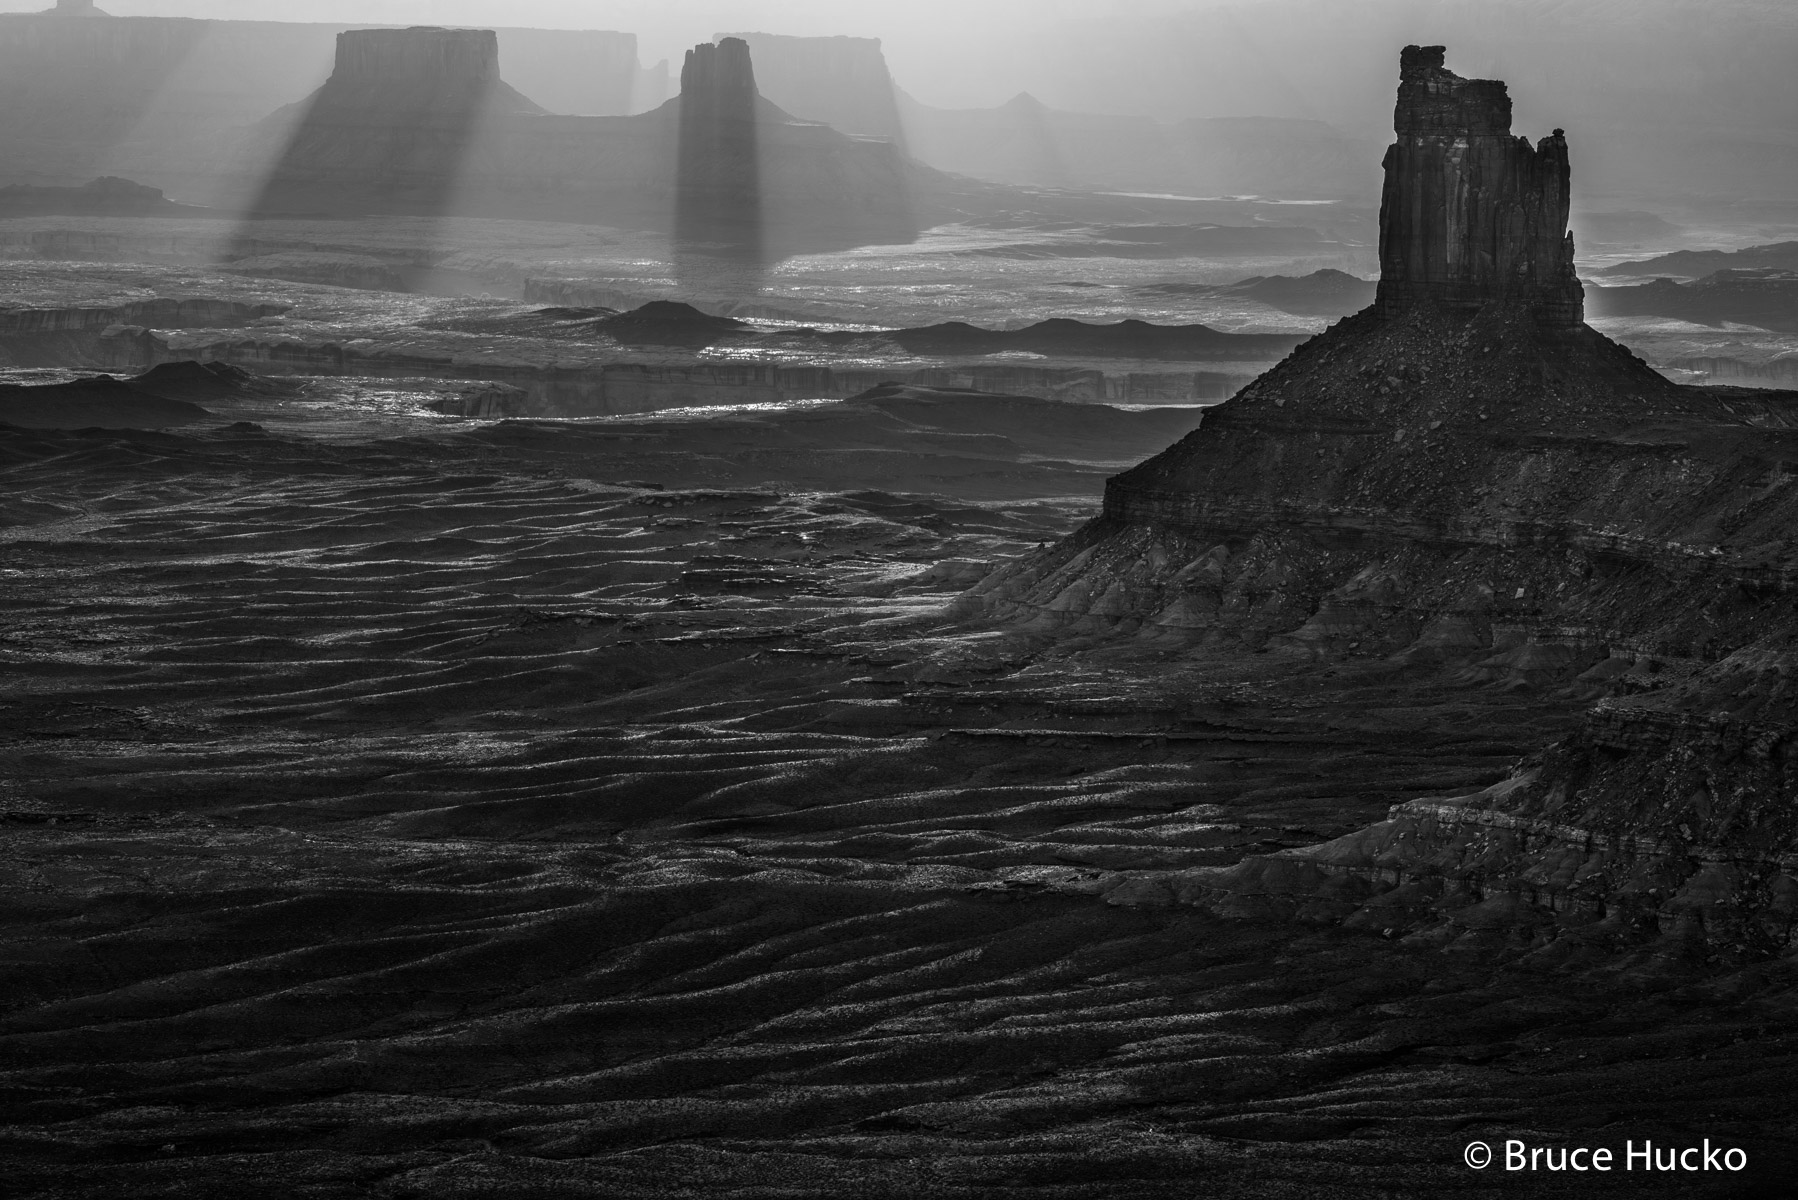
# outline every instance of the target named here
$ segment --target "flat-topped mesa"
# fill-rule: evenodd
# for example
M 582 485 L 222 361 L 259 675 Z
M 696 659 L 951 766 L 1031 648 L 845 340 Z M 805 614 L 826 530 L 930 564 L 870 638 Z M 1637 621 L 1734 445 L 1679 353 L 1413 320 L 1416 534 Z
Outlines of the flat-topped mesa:
M 338 35 L 333 80 L 341 82 L 385 82 L 424 78 L 481 85 L 499 77 L 498 43 L 496 31 L 431 27 L 413 27 L 404 29 L 374 29 L 346 31 Z
M 317 104 L 332 109 L 404 111 L 413 119 L 462 121 L 471 106 L 483 106 L 501 111 L 542 111 L 501 81 L 497 34 L 491 30 L 414 27 L 403 29 L 352 30 L 338 34 L 334 71 L 317 98 Z
M 1384 158 L 1385 179 L 1380 218 L 1381 277 L 1376 304 L 1380 315 L 1389 317 L 1421 303 L 1472 312 L 1494 301 L 1516 301 L 1529 307 L 1544 327 L 1572 327 L 1583 322 L 1583 292 L 1574 270 L 1574 245 L 1568 229 L 1571 172 L 1562 129 L 1535 144 L 1511 134 L 1511 102 L 1503 81 L 1463 79 L 1443 67 L 1445 47 L 1405 47 L 1394 123 L 1396 139 Z
M 494 31 L 417 28 L 348 31 L 338 35 L 334 73 L 310 98 L 269 118 L 268 131 L 290 130 L 286 147 L 250 211 L 402 211 L 433 214 L 445 212 L 457 194 L 460 182 L 482 172 L 503 136 L 494 119 L 542 115 L 543 109 L 504 83 L 499 74 L 498 41 Z

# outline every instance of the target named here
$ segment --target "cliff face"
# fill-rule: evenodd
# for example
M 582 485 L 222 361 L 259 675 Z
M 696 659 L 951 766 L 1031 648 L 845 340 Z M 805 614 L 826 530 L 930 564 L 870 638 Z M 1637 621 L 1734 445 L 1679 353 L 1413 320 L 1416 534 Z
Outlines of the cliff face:
M 1545 324 L 1570 328 L 1582 322 L 1581 287 L 1574 273 L 1574 246 L 1568 230 L 1570 179 L 1567 145 L 1559 129 L 1535 146 L 1510 134 L 1511 103 L 1503 82 L 1462 79 L 1443 67 L 1445 48 L 1409 46 L 1401 53 L 1401 78 L 1395 115 L 1396 142 L 1387 150 L 1380 222 L 1381 281 L 1377 304 L 1388 317 L 1421 302 L 1473 311 L 1495 299 L 1514 298 L 1536 309 Z
M 1577 320 L 1577 294 L 1563 280 L 1567 158 L 1558 138 L 1535 150 L 1510 141 L 1503 86 L 1448 76 L 1437 51 L 1405 53 L 1399 143 L 1387 156 L 1384 271 L 1377 303 L 1306 343 L 1166 452 L 1109 481 L 1103 516 L 1065 542 L 1003 568 L 965 595 L 959 608 L 1035 634 L 1192 659 L 1209 679 L 1281 680 L 1308 693 L 1380 683 L 1414 696 L 1531 697 L 1551 729 L 1557 713 L 1596 702 L 1580 726 L 1484 793 L 1400 801 L 1390 821 L 1324 844 L 1168 875 L 1145 874 L 1113 898 L 1120 903 L 1193 903 L 1228 912 L 1348 923 L 1430 943 L 1536 955 L 1551 964 L 1646 948 L 1654 961 L 1723 962 L 1792 951 L 1798 913 L 1798 756 L 1791 714 L 1794 563 L 1798 422 L 1778 396 L 1682 389 Z

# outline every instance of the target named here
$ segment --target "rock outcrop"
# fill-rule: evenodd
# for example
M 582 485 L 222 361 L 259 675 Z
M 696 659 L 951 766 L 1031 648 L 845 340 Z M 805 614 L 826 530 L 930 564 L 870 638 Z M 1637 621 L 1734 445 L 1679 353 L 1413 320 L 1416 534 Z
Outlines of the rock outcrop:
M 760 100 L 749 50 L 744 40 L 729 37 L 688 50 L 682 70 L 679 108 L 675 235 L 679 243 L 727 243 L 759 256 L 762 246 L 762 195 L 759 146 Z
M 1557 138 L 1534 150 L 1511 141 L 1502 84 L 1459 80 L 1440 68 L 1440 51 L 1406 50 L 1398 146 L 1389 154 L 1380 300 L 1303 345 L 1166 452 L 1109 481 L 1103 516 L 1063 543 L 998 570 L 960 600 L 958 612 L 997 618 L 1014 630 L 1205 663 L 1212 677 L 1379 683 L 1592 707 L 1584 725 L 1481 794 L 1395 800 L 1392 820 L 1325 844 L 1170 874 L 1144 873 L 1112 895 L 1116 903 L 1194 903 L 1225 912 L 1339 922 L 1429 944 L 1530 956 L 1552 966 L 1641 951 L 1644 963 L 1734 963 L 1798 951 L 1797 723 L 1789 710 L 1797 629 L 1785 597 L 1797 586 L 1798 440 L 1788 406 L 1775 395 L 1678 387 L 1578 320 L 1577 295 L 1564 278 L 1565 147 Z
M 1497 299 L 1516 298 L 1536 310 L 1545 324 L 1570 328 L 1583 321 L 1580 284 L 1574 272 L 1574 247 L 1569 229 L 1570 177 L 1567 145 L 1559 128 L 1535 146 L 1511 135 L 1511 103 L 1504 82 L 1463 79 L 1444 68 L 1445 47 L 1406 46 L 1401 55 L 1401 78 L 1395 115 L 1396 142 L 1387 150 L 1380 220 L 1381 281 L 1377 301 L 1379 312 L 1389 317 L 1421 302 L 1473 311 Z
M 258 212 L 357 209 L 446 212 L 478 139 L 493 136 L 492 122 L 501 116 L 540 114 L 543 110 L 500 80 L 497 36 L 493 31 L 424 28 L 350 31 L 338 36 L 336 65 L 328 82 L 303 104 L 304 114 L 254 208 Z

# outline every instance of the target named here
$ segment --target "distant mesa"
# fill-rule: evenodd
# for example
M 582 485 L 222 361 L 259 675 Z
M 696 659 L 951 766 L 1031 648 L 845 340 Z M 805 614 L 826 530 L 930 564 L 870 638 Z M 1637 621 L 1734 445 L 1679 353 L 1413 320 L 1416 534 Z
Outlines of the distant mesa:
M 117 177 L 103 177 L 77 187 L 18 185 L 0 188 L 0 216 L 71 215 L 156 216 L 207 215 L 213 210 L 169 201 L 162 190 Z
M 1754 326 L 1776 332 L 1798 333 L 1798 271 L 1776 267 L 1742 267 L 1716 271 L 1695 281 L 1683 283 L 1670 278 L 1659 278 L 1643 284 L 1609 287 L 1594 285 L 1588 289 L 1588 309 L 1597 317 L 1656 316 L 1713 326 L 1729 323 Z
M 780 108 L 803 119 L 822 121 L 849 135 L 884 137 L 903 145 L 904 133 L 896 90 L 879 39 L 844 36 L 812 37 L 747 32 L 717 35 L 715 41 L 738 40 L 745 44 L 756 63 L 756 82 L 761 94 Z
M 879 39 L 839 36 L 811 37 L 740 31 L 755 60 L 758 84 L 764 97 L 801 119 L 823 122 L 847 134 L 887 139 L 930 167 L 1002 184 L 1209 195 L 1250 193 L 1288 197 L 1351 198 L 1373 183 L 1368 145 L 1320 121 L 1254 117 L 1163 121 L 1155 118 L 1057 110 L 1026 92 L 992 108 L 948 109 L 923 104 L 905 92 L 892 76 Z
M 1305 339 L 1300 336 L 1280 334 L 1237 334 L 1221 332 L 1202 324 L 1164 326 L 1131 319 L 1105 325 L 1058 317 L 1015 330 L 989 330 L 958 322 L 895 331 L 887 336 L 910 353 L 946 355 L 971 355 L 1021 351 L 1066 357 L 1125 358 L 1195 361 L 1235 358 L 1269 360 L 1285 354 Z
M 1254 276 L 1228 284 L 1219 285 L 1176 282 L 1149 285 L 1142 290 L 1152 294 L 1191 296 L 1205 295 L 1250 300 L 1294 315 L 1340 317 L 1348 315 L 1368 306 L 1375 298 L 1377 284 L 1339 270 L 1324 268 L 1305 276 Z
M 54 8 L 45 11 L 46 15 L 81 18 L 106 17 L 111 15 L 95 7 L 94 0 L 58 0 Z
M 1574 245 L 1569 231 L 1570 177 L 1567 144 L 1559 128 L 1535 145 L 1511 135 L 1511 102 L 1504 82 L 1463 79 L 1444 68 L 1445 48 L 1409 46 L 1401 53 L 1401 77 L 1395 114 L 1396 140 L 1385 157 L 1386 181 L 1381 203 L 1379 313 L 1389 317 L 1421 302 L 1471 312 L 1499 299 L 1516 299 L 1529 306 L 1546 326 L 1577 326 L 1583 319 L 1581 286 L 1574 271 Z
M 687 244 L 746 247 L 750 254 L 910 240 L 921 230 L 918 197 L 954 193 L 959 185 L 880 142 L 854 139 L 823 125 L 796 120 L 758 95 L 748 47 L 736 38 L 695 47 L 684 64 L 682 95 L 647 113 L 630 116 L 551 116 L 500 78 L 498 47 L 493 31 L 425 28 L 351 31 L 340 36 L 333 76 L 313 96 L 262 123 L 264 140 L 293 128 L 286 150 L 249 208 L 259 215 L 391 213 L 486 216 L 590 222 L 669 230 Z M 255 169 L 246 150 L 243 175 Z
M 960 322 L 888 330 L 824 331 L 807 327 L 766 329 L 739 319 L 710 315 L 686 303 L 657 300 L 620 314 L 611 310 L 563 307 L 545 308 L 505 319 L 505 329 L 585 336 L 598 333 L 628 345 L 697 346 L 759 338 L 769 345 L 871 348 L 877 344 L 913 355 L 962 358 L 1021 352 L 1051 356 L 1180 361 L 1269 361 L 1287 353 L 1305 339 L 1302 335 L 1226 333 L 1201 324 L 1157 325 L 1135 320 L 1101 324 L 1056 318 L 1013 330 L 988 329 Z
M 1619 263 L 1595 273 L 1602 276 L 1667 276 L 1695 279 L 1720 271 L 1736 269 L 1778 269 L 1798 271 L 1798 240 L 1749 247 L 1734 251 L 1712 250 L 1682 250 L 1638 261 Z
M 494 116 L 542 114 L 543 110 L 500 80 L 497 35 L 491 31 L 419 27 L 349 31 L 338 35 L 334 70 L 325 85 L 295 108 L 303 115 L 252 211 L 350 210 L 440 212 L 454 203 L 456 187 L 480 137 Z M 271 135 L 283 122 L 279 115 L 264 124 Z

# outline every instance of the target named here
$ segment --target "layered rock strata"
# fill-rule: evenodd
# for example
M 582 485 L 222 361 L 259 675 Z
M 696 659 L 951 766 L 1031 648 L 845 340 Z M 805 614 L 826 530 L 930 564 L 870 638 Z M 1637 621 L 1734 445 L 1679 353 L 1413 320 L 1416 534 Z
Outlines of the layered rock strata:
M 1481 155 L 1482 138 L 1508 138 L 1502 84 L 1460 81 L 1441 70 L 1439 52 L 1405 52 L 1398 146 L 1388 156 L 1381 299 L 1302 346 L 1165 453 L 1109 481 L 1103 516 L 1061 544 L 997 571 L 959 601 L 959 611 L 1002 619 L 1015 629 L 1212 663 L 1221 677 L 1349 680 L 1595 704 L 1580 729 L 1481 794 L 1400 801 L 1388 822 L 1327 843 L 1179 873 L 1125 872 L 1110 885 L 1115 903 L 1197 903 L 1225 912 L 1341 922 L 1393 936 L 1568 965 L 1639 951 L 1646 966 L 1713 966 L 1793 953 L 1798 893 L 1798 731 L 1790 698 L 1797 630 L 1787 596 L 1797 586 L 1798 430 L 1780 394 L 1678 387 L 1577 319 L 1576 294 L 1556 280 L 1565 211 L 1564 145 Z M 1508 267 L 1463 253 L 1474 244 L 1509 249 Z M 1463 156 L 1439 152 L 1460 136 L 1473 148 Z

